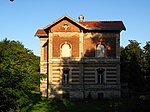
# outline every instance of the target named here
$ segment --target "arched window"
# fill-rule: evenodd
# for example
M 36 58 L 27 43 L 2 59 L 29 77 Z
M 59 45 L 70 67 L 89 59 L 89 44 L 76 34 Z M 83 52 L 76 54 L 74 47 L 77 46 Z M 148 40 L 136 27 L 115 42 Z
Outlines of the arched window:
M 104 45 L 100 44 L 98 44 L 96 48 L 96 57 L 105 57 L 105 49 Z
M 61 56 L 64 57 L 70 57 L 71 55 L 71 49 L 68 43 L 66 41 L 65 44 L 62 45 L 61 52 Z

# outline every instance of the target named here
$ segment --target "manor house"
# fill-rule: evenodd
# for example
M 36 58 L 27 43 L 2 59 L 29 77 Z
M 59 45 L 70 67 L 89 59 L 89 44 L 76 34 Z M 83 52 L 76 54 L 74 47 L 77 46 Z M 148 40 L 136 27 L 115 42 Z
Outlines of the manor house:
M 42 95 L 51 98 L 60 98 L 67 97 L 73 99 L 82 99 L 90 97 L 94 99 L 103 98 L 116 97 L 120 97 L 121 93 L 120 80 L 120 32 L 126 29 L 122 21 L 84 21 L 84 16 L 82 15 L 78 16 L 79 22 L 73 19 L 67 15 L 64 15 L 50 24 L 41 29 L 38 29 L 34 36 L 39 36 L 40 42 L 40 74 L 46 74 L 46 78 L 41 80 L 40 90 Z

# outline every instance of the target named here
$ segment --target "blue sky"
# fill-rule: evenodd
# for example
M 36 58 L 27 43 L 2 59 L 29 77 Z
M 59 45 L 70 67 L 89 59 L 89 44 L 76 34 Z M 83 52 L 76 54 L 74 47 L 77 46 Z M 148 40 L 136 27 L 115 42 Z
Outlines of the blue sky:
M 31 50 L 38 56 L 40 52 L 39 47 L 40 40 L 36 37 L 34 37 L 36 30 L 42 28 L 47 25 L 54 21 L 65 14 L 69 15 L 69 16 L 78 21 L 78 16 L 82 13 L 85 17 L 85 21 L 88 20 L 121 20 L 123 21 L 125 25 L 127 30 L 122 32 L 121 35 L 121 44 L 122 46 L 126 46 L 128 44 L 128 40 L 136 40 L 141 43 L 141 46 L 145 45 L 145 41 L 150 41 L 150 0 L 14 0 L 14 2 L 10 2 L 9 0 L 0 0 L 0 41 L 7 37 L 10 40 L 17 40 L 22 42 L 25 46 L 27 48 Z

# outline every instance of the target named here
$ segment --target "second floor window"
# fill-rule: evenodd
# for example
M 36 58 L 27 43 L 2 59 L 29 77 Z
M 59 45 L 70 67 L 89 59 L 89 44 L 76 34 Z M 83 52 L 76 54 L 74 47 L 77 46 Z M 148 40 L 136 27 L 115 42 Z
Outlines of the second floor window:
M 100 58 L 105 57 L 105 49 L 104 45 L 100 44 L 98 44 L 96 48 L 96 57 L 102 57 Z
M 71 55 L 71 49 L 70 45 L 66 42 L 62 45 L 61 50 L 61 56 L 64 57 L 70 57 Z

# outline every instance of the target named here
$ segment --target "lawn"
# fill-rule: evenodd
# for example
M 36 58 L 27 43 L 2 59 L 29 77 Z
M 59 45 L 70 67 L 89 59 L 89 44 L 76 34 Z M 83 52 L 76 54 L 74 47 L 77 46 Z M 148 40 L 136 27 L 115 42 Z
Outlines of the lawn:
M 27 106 L 26 106 L 23 111 L 23 108 L 21 112 L 54 112 L 150 112 L 150 98 L 146 98 L 145 96 L 137 97 L 126 98 L 120 99 L 113 99 L 93 100 L 87 101 L 89 100 L 83 101 L 71 101 L 67 99 L 57 100 L 48 100 L 45 98 L 39 96 L 41 95 L 35 94 L 34 93 L 33 101 Z M 26 108 L 26 111 L 25 110 Z

